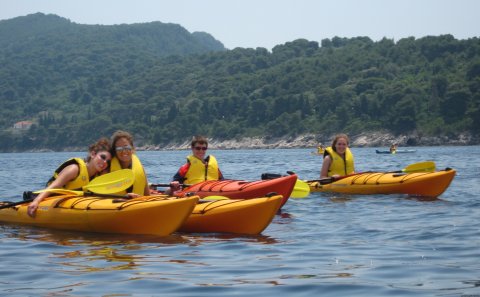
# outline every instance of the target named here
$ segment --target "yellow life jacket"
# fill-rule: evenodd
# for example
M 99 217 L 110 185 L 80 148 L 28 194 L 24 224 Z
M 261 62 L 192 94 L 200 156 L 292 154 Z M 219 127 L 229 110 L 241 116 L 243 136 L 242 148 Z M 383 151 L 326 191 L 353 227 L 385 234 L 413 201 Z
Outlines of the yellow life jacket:
M 184 184 L 194 184 L 208 180 L 219 180 L 219 170 L 217 161 L 215 157 L 211 155 L 208 158 L 208 162 L 205 164 L 199 159 L 193 155 L 187 156 L 187 162 L 189 162 L 190 166 L 185 176 Z
M 140 161 L 136 154 L 132 154 L 132 166 L 131 170 L 133 171 L 134 175 L 134 179 L 133 188 L 128 189 L 117 194 L 126 194 L 127 191 L 135 193 L 142 196 L 144 195 L 145 187 L 147 183 L 147 180 L 143 166 Z M 121 165 L 117 157 L 113 157 L 111 161 L 110 172 L 116 171 L 122 169 Z
M 90 180 L 88 173 L 87 165 L 83 159 L 79 158 L 73 158 L 66 161 L 57 168 L 52 176 L 47 183 L 47 186 L 51 184 L 55 180 L 57 179 L 61 171 L 66 167 L 73 164 L 77 164 L 79 168 L 79 173 L 75 179 L 67 183 L 64 187 L 65 189 L 74 190 L 82 190 L 82 187 L 88 184 Z
M 346 148 L 345 156 L 345 160 L 338 154 L 334 151 L 332 147 L 327 147 L 326 150 L 330 156 L 332 160 L 328 173 L 328 176 L 339 175 L 343 176 L 349 174 L 354 173 L 354 159 L 353 155 L 349 149 L 350 148 Z

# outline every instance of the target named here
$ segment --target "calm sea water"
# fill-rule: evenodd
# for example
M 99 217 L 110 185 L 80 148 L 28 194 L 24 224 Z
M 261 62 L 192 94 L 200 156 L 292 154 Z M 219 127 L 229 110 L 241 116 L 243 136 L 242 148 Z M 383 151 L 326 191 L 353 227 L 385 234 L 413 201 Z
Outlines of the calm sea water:
M 214 295 L 263 296 L 422 296 L 480 296 L 480 146 L 466 147 L 418 147 L 413 154 L 377 155 L 374 148 L 353 148 L 357 171 L 379 170 L 384 171 L 398 170 L 412 163 L 428 160 L 434 160 L 439 168 L 451 167 L 457 170 L 457 175 L 448 190 L 436 200 L 426 201 L 401 195 L 347 196 L 315 193 L 304 199 L 290 199 L 268 228 L 259 236 L 246 236 L 218 234 L 174 234 L 164 238 L 76 233 L 0 224 L 0 296 L 210 296 Z M 306 149 L 283 150 L 239 150 L 211 151 L 219 160 L 224 175 L 229 178 L 255 180 L 264 172 L 283 173 L 291 169 L 304 179 L 318 178 L 321 159 Z M 0 154 L 0 177 L 2 200 L 19 200 L 22 191 L 41 189 L 57 165 L 69 157 L 77 156 L 84 157 L 85 153 L 24 153 L 20 154 Z M 138 152 L 147 170 L 150 183 L 166 183 L 185 159 L 187 151 Z

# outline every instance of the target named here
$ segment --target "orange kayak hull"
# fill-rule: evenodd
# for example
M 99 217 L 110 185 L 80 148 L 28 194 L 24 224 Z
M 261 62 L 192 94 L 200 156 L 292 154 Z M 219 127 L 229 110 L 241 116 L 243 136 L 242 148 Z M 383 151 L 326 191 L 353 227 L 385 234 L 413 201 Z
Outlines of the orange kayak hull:
M 282 196 L 276 195 L 277 196 L 250 199 L 230 200 L 219 200 L 203 202 L 198 203 L 189 217 L 179 230 L 181 232 L 204 233 L 224 233 L 255 234 L 259 234 L 270 224 L 281 205 Z
M 335 182 L 323 185 L 318 182 L 308 182 L 312 192 L 328 192 L 348 194 L 364 194 L 368 195 L 377 194 L 407 194 L 412 196 L 429 197 L 438 197 L 448 188 L 456 173 L 453 169 L 441 170 L 443 171 L 414 173 L 396 173 L 374 172 L 355 174 L 341 179 Z
M 3 222 L 35 226 L 47 228 L 77 231 L 122 234 L 136 234 L 166 236 L 176 231 L 184 222 L 192 212 L 199 199 L 198 197 L 176 198 L 161 196 L 149 196 L 126 200 L 103 198 L 93 196 L 83 197 L 68 195 L 63 195 L 48 198 L 41 202 L 34 218 L 28 216 L 27 211 L 28 203 L 10 208 L 0 209 L 0 221 Z
M 273 179 L 252 181 L 233 180 L 207 181 L 196 184 L 186 188 L 181 192 L 176 192 L 175 194 L 181 197 L 187 196 L 187 193 L 191 193 L 200 197 L 215 196 L 224 196 L 233 199 L 248 199 L 262 197 L 275 193 L 283 197 L 281 204 L 281 207 L 286 203 L 294 188 L 297 179 L 297 175 L 290 175 Z

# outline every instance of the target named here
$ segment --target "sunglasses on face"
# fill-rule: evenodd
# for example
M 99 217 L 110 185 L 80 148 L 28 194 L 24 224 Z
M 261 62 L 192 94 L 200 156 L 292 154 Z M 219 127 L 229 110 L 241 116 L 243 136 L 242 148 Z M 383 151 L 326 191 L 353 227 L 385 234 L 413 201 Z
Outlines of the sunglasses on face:
M 107 155 L 105 154 L 99 154 L 99 156 L 102 160 L 106 162 L 110 161 Z
M 123 146 L 117 147 L 115 148 L 116 152 L 121 152 L 125 151 L 129 152 L 132 151 L 132 147 L 129 145 L 125 145 L 127 146 Z
M 207 149 L 207 147 L 194 147 L 195 150 L 200 151 L 201 150 L 206 151 Z

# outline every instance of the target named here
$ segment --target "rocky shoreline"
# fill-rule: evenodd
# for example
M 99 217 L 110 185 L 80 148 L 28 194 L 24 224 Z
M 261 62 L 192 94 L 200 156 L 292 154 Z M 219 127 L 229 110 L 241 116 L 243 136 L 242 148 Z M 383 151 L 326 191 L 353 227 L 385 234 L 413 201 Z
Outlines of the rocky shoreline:
M 382 132 L 372 132 L 355 135 L 349 135 L 350 139 L 350 147 L 388 147 L 395 142 L 400 147 L 427 146 L 455 146 L 480 145 L 480 135 L 475 136 L 467 133 L 460 134 L 453 137 L 441 136 L 432 137 L 422 136 L 416 134 L 404 135 L 394 135 L 390 133 Z M 335 135 L 325 135 L 305 134 L 297 137 L 271 138 L 261 137 L 249 137 L 238 139 L 224 140 L 220 140 L 209 138 L 209 148 L 214 149 L 226 150 L 241 149 L 278 149 L 301 148 L 310 148 L 314 149 L 320 144 L 326 146 L 330 146 Z M 167 145 L 160 145 L 140 144 L 135 148 L 139 151 L 184 150 L 190 150 L 190 141 L 186 141 L 181 143 L 171 143 Z M 85 151 L 86 147 L 66 147 L 60 151 L 68 152 Z M 54 152 L 50 149 L 38 149 L 25 151 L 28 152 Z
M 370 133 L 364 133 L 350 136 L 350 147 L 389 147 L 392 143 L 396 143 L 401 147 L 419 146 L 464 145 L 476 145 L 480 144 L 480 137 L 471 135 L 466 133 L 460 134 L 454 137 L 439 136 L 437 137 L 426 137 L 415 134 L 407 135 L 395 135 L 383 132 L 374 132 Z M 334 135 L 322 135 L 307 134 L 289 138 L 274 138 L 256 137 L 226 140 L 209 139 L 209 147 L 212 149 L 270 149 L 296 148 L 315 148 L 320 143 L 326 146 L 330 145 Z M 186 141 L 182 143 L 173 143 L 165 146 L 149 145 L 142 145 L 137 148 L 139 150 L 186 150 L 190 148 L 190 142 Z

